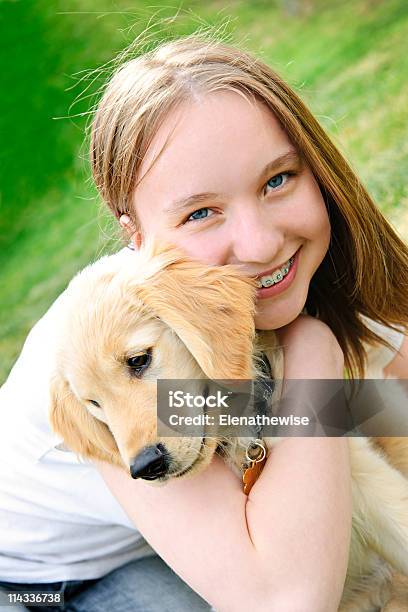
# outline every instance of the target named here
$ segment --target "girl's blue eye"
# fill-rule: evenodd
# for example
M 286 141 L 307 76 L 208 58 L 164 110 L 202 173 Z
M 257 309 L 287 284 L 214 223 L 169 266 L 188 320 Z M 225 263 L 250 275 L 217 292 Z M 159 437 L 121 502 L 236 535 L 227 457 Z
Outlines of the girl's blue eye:
M 289 175 L 289 173 L 280 173 L 267 181 L 266 186 L 272 188 L 270 189 L 274 190 L 280 187 L 284 184 L 285 184 L 288 179 Z
M 209 208 L 202 208 L 195 211 L 188 217 L 187 221 L 194 220 L 198 220 L 203 219 L 209 216 L 209 214 L 208 214 L 210 210 Z

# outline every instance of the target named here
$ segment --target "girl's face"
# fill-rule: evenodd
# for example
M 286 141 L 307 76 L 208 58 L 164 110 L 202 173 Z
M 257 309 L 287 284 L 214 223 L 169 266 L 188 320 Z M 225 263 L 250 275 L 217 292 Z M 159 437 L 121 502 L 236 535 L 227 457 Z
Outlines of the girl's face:
M 141 166 L 138 185 L 134 192 L 133 205 L 144 235 L 152 235 L 181 247 L 189 256 L 211 265 L 242 264 L 247 275 L 263 277 L 261 283 L 270 287 L 258 289 L 256 324 L 258 329 L 277 329 L 293 321 L 304 308 L 311 279 L 326 254 L 330 240 L 330 225 L 322 195 L 311 171 L 301 159 L 271 111 L 261 103 L 250 102 L 238 93 L 223 91 L 205 96 L 182 106 L 171 114 L 158 131 Z

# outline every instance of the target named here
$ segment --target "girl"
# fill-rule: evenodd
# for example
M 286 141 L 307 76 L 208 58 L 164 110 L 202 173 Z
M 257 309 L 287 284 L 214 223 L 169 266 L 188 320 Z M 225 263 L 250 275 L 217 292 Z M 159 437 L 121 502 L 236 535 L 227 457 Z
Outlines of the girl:
M 256 321 L 257 329 L 276 329 L 285 350 L 285 378 L 341 378 L 345 364 L 349 376 L 365 376 L 367 342 L 386 375 L 408 376 L 408 344 L 402 332 L 408 321 L 408 250 L 372 202 L 365 189 L 300 99 L 268 66 L 236 48 L 197 35 L 170 42 L 122 66 L 111 79 L 97 109 L 92 128 L 91 157 L 95 180 L 102 196 L 138 249 L 148 234 L 177 245 L 193 257 L 211 264 L 239 263 L 259 280 Z M 203 474 L 156 489 L 105 463 L 96 467 L 120 505 L 116 506 L 91 465 L 80 466 L 65 452 L 65 488 L 72 508 L 63 517 L 61 504 L 53 504 L 53 537 L 67 535 L 65 523 L 76 520 L 69 549 L 59 541 L 63 556 L 50 567 L 49 546 L 38 547 L 24 560 L 45 562 L 42 574 L 35 565 L 20 563 L 17 583 L 57 584 L 56 590 L 68 590 L 68 610 L 196 609 L 243 610 L 250 606 L 262 611 L 327 612 L 338 608 L 346 571 L 351 520 L 350 483 L 347 443 L 345 439 L 284 439 L 274 451 L 247 499 L 237 478 L 218 457 Z M 25 404 L 21 381 L 44 345 L 52 356 L 52 327 L 58 324 L 58 302 L 29 340 L 6 386 L 7 407 Z M 61 450 L 54 450 L 59 441 L 47 431 L 41 469 L 30 476 L 40 479 L 61 473 Z M 124 538 L 135 525 L 159 554 L 203 599 L 193 593 L 160 561 Z M 74 506 L 70 481 L 76 471 L 85 487 Z M 81 528 L 90 518 L 102 528 L 93 532 L 95 552 Z M 0 563 L 0 576 L 6 588 L 17 581 Z M 77 555 L 79 530 L 88 554 Z M 44 405 L 38 402 L 29 414 L 44 414 Z M 109 521 L 121 527 L 107 539 Z M 53 364 L 45 374 L 41 364 L 43 392 Z M 38 371 L 34 371 L 34 388 L 38 388 Z M 35 405 L 31 384 L 29 405 Z M 17 550 L 7 547 L 5 558 Z
M 314 330 L 288 324 L 296 320 L 303 308 L 327 324 L 341 348 L 350 375 L 364 375 L 364 342 L 395 336 L 386 324 L 407 324 L 408 312 L 407 276 L 408 251 L 379 212 L 355 175 L 296 95 L 268 67 L 241 52 L 221 44 L 212 44 L 193 37 L 165 45 L 152 53 L 127 63 L 112 79 L 99 106 L 94 122 L 91 154 L 95 179 L 102 195 L 124 227 L 128 229 L 136 249 L 147 233 L 179 245 L 191 256 L 213 264 L 240 263 L 263 281 L 293 258 L 296 272 L 292 281 L 258 289 L 257 329 L 277 329 L 288 348 L 286 376 L 334 377 L 335 369 L 305 369 L 304 356 L 312 353 L 307 337 L 322 354 Z M 221 464 L 192 483 L 178 483 L 164 491 L 149 491 L 142 482 L 135 486 L 109 466 L 99 468 L 124 507 L 162 556 L 206 599 L 221 609 L 238 609 L 251 602 L 267 609 L 329 610 L 337 608 L 345 566 L 347 530 L 349 523 L 345 451 L 343 440 L 294 440 L 282 442 L 246 506 L 233 478 Z M 142 491 L 151 504 L 171 512 L 171 531 L 166 521 L 158 535 L 155 517 L 134 499 Z M 197 509 L 200 499 L 205 509 L 217 507 L 217 524 L 212 523 L 211 544 L 202 543 L 208 513 Z M 388 368 L 388 374 L 403 374 L 406 360 L 398 356 Z M 180 505 L 195 509 L 185 534 Z M 313 490 L 310 474 L 324 475 L 324 487 Z M 228 500 L 221 508 L 217 493 L 229 485 Z M 214 561 L 215 550 L 230 541 L 230 554 L 223 547 L 219 564 Z M 293 340 L 295 331 L 303 336 L 303 351 Z M 191 566 L 189 551 L 193 542 L 195 565 Z M 380 323 L 380 328 L 368 324 L 366 316 Z M 338 567 L 322 561 L 337 559 Z M 176 529 L 178 551 L 172 544 Z M 384 354 L 384 366 L 392 356 Z M 305 532 L 313 535 L 309 543 Z

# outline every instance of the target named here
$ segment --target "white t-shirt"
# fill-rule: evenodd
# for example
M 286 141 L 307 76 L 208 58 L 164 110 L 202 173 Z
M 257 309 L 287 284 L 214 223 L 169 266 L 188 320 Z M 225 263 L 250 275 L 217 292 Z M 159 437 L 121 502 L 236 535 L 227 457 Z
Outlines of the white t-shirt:
M 63 299 L 63 293 L 42 319 L 37 323 L 28 336 L 22 352 L 7 381 L 0 390 L 0 581 L 41 583 L 59 581 L 97 578 L 132 560 L 155 554 L 135 528 L 91 462 L 81 461 L 71 451 L 63 450 L 62 440 L 51 429 L 48 418 L 49 396 L 49 382 L 54 368 L 55 340 Z M 384 348 L 372 353 L 371 357 L 376 366 L 381 363 L 383 368 L 392 358 L 394 353 Z M 381 327 L 381 332 L 394 344 L 396 351 L 402 343 L 403 335 Z

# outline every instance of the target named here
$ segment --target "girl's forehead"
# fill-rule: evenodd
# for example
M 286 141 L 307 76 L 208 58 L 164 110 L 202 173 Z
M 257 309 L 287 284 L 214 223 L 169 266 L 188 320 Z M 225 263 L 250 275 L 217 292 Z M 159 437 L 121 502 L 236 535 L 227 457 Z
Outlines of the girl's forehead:
M 248 98 L 238 92 L 230 91 L 219 91 L 199 96 L 190 101 L 185 101 L 169 113 L 154 136 L 139 169 L 137 181 L 143 183 L 148 175 L 158 175 L 171 170 L 175 172 L 196 169 L 197 164 L 202 164 L 201 169 L 204 175 L 204 165 L 212 170 L 222 167 L 233 160 L 235 164 L 247 167 L 250 160 L 255 166 L 265 164 L 265 158 L 271 155 L 278 156 L 286 152 L 291 145 L 287 136 L 272 112 L 265 104 L 257 100 Z

